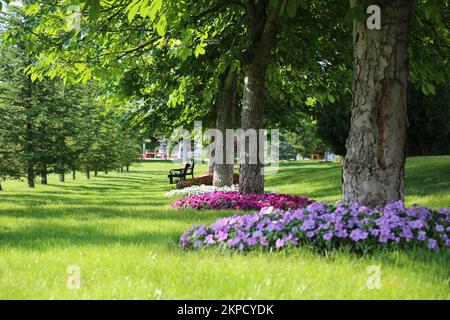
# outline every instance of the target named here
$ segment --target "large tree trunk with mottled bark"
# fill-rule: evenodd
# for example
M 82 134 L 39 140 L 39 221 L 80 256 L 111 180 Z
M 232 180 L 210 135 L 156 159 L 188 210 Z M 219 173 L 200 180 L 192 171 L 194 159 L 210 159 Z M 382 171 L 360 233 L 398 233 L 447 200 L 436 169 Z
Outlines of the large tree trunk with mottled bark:
M 409 0 L 386 0 L 380 2 L 382 18 L 381 29 L 369 30 L 363 22 L 355 22 L 354 29 L 354 56 L 353 101 L 350 133 L 346 144 L 347 152 L 344 164 L 343 175 L 343 203 L 359 203 L 372 207 L 403 199 L 404 195 L 404 171 L 407 116 L 407 84 L 408 76 L 407 45 L 408 27 L 413 2 Z
M 277 31 L 276 20 L 279 15 L 281 5 L 283 1 L 275 1 L 275 5 L 268 10 L 269 5 L 267 1 L 262 1 L 256 2 L 250 1 L 246 2 L 247 22 L 248 30 L 247 51 L 248 55 L 243 63 L 244 77 L 244 89 L 241 116 L 241 125 L 243 130 L 253 129 L 256 130 L 263 129 L 264 121 L 265 87 L 267 68 L 269 64 L 270 60 L 271 51 L 274 45 Z M 240 176 L 239 180 L 240 192 L 244 194 L 257 193 L 264 193 L 263 157 L 265 144 L 258 140 L 257 146 L 249 146 L 249 141 L 244 142 L 246 146 L 244 163 L 240 164 Z M 253 147 L 251 153 L 257 152 L 257 163 L 249 163 L 251 158 L 249 147 Z
M 251 66 L 245 73 L 244 96 L 242 107 L 241 120 L 242 129 L 246 131 L 250 129 L 258 130 L 263 129 L 264 113 L 264 93 L 266 70 L 264 66 L 259 66 L 255 64 Z M 259 156 L 264 146 L 258 138 L 256 145 L 251 145 L 250 140 L 245 141 L 245 164 L 240 164 L 240 174 L 239 183 L 241 193 L 246 194 L 254 193 L 257 194 L 264 192 L 263 160 Z M 256 152 L 257 156 L 257 163 L 250 163 L 251 154 Z
M 230 186 L 233 184 L 233 180 L 234 156 L 228 155 L 227 150 L 234 154 L 234 137 L 229 141 L 227 140 L 226 133 L 226 129 L 234 129 L 235 121 L 236 100 L 237 82 L 237 75 L 231 68 L 227 68 L 224 73 L 219 76 L 219 90 L 216 99 L 216 127 L 222 134 L 223 140 L 222 147 L 222 154 L 223 156 L 222 163 L 215 163 L 213 170 L 213 185 L 217 187 Z M 227 148 L 227 144 L 233 145 L 233 148 Z

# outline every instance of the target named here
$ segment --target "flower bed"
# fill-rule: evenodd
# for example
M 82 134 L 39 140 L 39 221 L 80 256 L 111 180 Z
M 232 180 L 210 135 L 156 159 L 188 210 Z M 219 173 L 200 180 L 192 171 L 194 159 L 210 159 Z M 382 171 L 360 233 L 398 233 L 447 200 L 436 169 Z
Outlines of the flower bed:
M 282 194 L 253 194 L 243 195 L 238 192 L 214 192 L 198 195 L 194 195 L 182 198 L 175 201 L 171 204 L 175 208 L 213 209 L 214 210 L 226 209 L 247 210 L 258 210 L 264 207 L 272 206 L 276 208 L 285 210 L 303 208 L 310 204 L 312 201 L 305 197 Z
M 213 176 L 207 175 L 203 175 L 205 176 L 201 176 L 191 179 L 184 180 L 176 183 L 176 188 L 178 189 L 182 189 L 188 187 L 195 186 L 199 186 L 203 185 L 212 186 L 213 182 Z M 239 182 L 239 174 L 235 173 L 233 176 L 233 184 L 238 184 Z
M 235 216 L 222 219 L 209 226 L 194 226 L 184 232 L 180 240 L 182 246 L 186 248 L 196 248 L 219 247 L 224 250 L 232 250 L 243 251 L 262 248 L 279 249 L 304 245 L 309 245 L 319 250 L 333 249 L 347 247 L 351 250 L 361 252 L 366 252 L 381 246 L 388 247 L 406 247 L 416 245 L 425 246 L 432 250 L 437 250 L 441 248 L 450 247 L 450 209 L 441 209 L 437 211 L 424 207 L 405 208 L 402 202 L 397 202 L 375 209 L 370 209 L 363 206 L 353 205 L 348 207 L 340 205 L 336 206 L 324 202 L 311 204 L 305 208 L 286 212 L 270 208 L 264 208 L 258 213 L 249 215 Z
M 208 186 L 203 185 L 201 186 L 194 186 L 188 187 L 181 189 L 174 189 L 170 191 L 165 194 L 166 197 L 179 196 L 199 195 L 201 194 L 217 192 L 234 192 L 239 191 L 239 184 L 233 184 L 235 185 L 222 187 Z M 272 189 L 266 189 L 264 193 L 275 193 L 276 191 Z

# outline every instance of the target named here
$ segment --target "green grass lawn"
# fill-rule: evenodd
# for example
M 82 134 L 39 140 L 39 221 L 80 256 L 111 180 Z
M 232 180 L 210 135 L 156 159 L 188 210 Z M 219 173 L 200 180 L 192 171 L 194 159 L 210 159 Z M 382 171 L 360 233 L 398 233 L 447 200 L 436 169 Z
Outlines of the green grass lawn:
M 152 162 L 134 166 L 130 173 L 101 175 L 87 182 L 83 177 L 61 184 L 52 176 L 48 186 L 37 185 L 35 190 L 26 189 L 25 182 L 4 182 L 4 192 L 0 193 L 0 299 L 257 299 L 359 299 L 403 299 L 407 298 L 450 299 L 450 252 L 407 251 L 379 252 L 363 257 L 340 252 L 326 257 L 300 248 L 290 252 L 239 254 L 220 254 L 213 251 L 187 252 L 178 247 L 178 239 L 183 231 L 195 223 L 211 223 L 216 219 L 233 213 L 224 211 L 173 210 L 170 206 L 171 199 L 163 197 L 170 188 L 166 176 L 168 169 L 175 167 L 172 163 Z M 267 177 L 267 186 L 281 192 L 306 195 L 317 200 L 338 200 L 340 193 L 340 165 L 314 162 L 290 162 L 282 165 L 277 175 Z M 408 159 L 406 176 L 407 204 L 417 203 L 435 208 L 450 207 L 450 157 L 429 157 Z M 368 289 L 367 284 L 370 266 L 379 266 L 381 271 L 381 289 Z M 68 288 L 69 266 L 79 268 L 82 280 L 80 289 Z

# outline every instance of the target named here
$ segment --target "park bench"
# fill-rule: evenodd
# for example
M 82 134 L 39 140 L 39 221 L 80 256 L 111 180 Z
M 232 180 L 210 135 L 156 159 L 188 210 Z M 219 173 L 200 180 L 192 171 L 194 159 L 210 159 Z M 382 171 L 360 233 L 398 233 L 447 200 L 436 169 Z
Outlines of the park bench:
M 186 176 L 190 176 L 194 179 L 194 171 L 195 163 L 193 159 L 190 163 L 186 163 L 184 168 L 175 169 L 171 169 L 169 173 L 168 177 L 170 181 L 170 184 L 172 184 L 174 178 L 179 178 L 179 181 L 182 181 L 186 179 Z

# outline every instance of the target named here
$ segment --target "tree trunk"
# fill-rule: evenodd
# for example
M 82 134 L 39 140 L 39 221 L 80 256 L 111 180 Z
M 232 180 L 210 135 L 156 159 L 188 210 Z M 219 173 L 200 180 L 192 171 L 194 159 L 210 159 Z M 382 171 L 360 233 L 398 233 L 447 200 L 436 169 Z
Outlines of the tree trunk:
M 381 2 L 382 24 L 380 30 L 368 30 L 364 23 L 354 21 L 354 56 L 353 99 L 351 125 L 349 136 L 346 144 L 347 152 L 344 163 L 342 195 L 344 203 L 359 203 L 372 207 L 404 199 L 404 172 L 407 117 L 407 81 L 408 77 L 407 44 L 408 26 L 411 14 L 412 0 L 386 0 Z
M 103 172 L 107 175 L 108 174 L 108 170 L 106 170 Z
M 0 183 L 0 191 L 3 191 L 1 183 L 1 180 Z
M 259 130 L 263 129 L 264 99 L 264 92 L 266 69 L 253 64 L 245 73 L 244 96 L 241 115 L 242 129 L 245 131 L 251 129 Z M 264 147 L 258 139 L 257 146 L 252 146 L 249 141 L 245 141 L 245 164 L 240 164 L 240 172 L 239 183 L 241 193 L 246 194 L 254 193 L 257 194 L 264 192 L 263 161 L 259 156 Z M 255 152 L 258 154 L 257 163 L 250 163 L 250 154 Z
M 32 97 L 33 99 L 33 83 L 30 77 L 27 77 L 27 82 L 28 86 L 24 87 L 24 91 L 23 93 L 26 98 L 25 106 L 26 112 L 26 117 L 25 140 L 24 151 L 26 159 L 27 182 L 30 188 L 35 188 L 35 172 L 34 168 L 35 164 L 35 152 L 34 141 L 35 139 L 33 121 L 34 119 Z
M 214 149 L 211 153 L 210 158 L 208 164 L 208 174 L 209 176 L 213 176 L 214 174 L 215 161 L 214 160 L 215 152 Z M 214 139 L 211 139 L 211 143 L 214 142 Z
M 75 180 L 76 180 L 76 170 L 72 170 L 72 179 Z
M 263 129 L 264 121 L 265 86 L 267 69 L 270 59 L 271 50 L 274 45 L 277 32 L 276 21 L 280 11 L 280 7 L 283 1 L 275 1 L 275 4 L 267 14 L 267 8 L 269 2 L 263 1 L 254 2 L 250 1 L 245 3 L 247 14 L 248 37 L 247 44 L 247 56 L 243 64 L 244 76 L 244 90 L 241 115 L 241 125 L 243 130 L 253 129 L 256 130 Z M 240 176 L 239 180 L 240 192 L 244 194 L 264 192 L 263 160 L 264 144 L 258 140 L 257 146 L 246 146 L 245 151 L 245 156 L 244 163 L 240 165 Z M 250 147 L 252 147 L 252 153 L 256 152 L 258 154 L 256 163 L 250 163 Z
M 94 168 L 94 176 L 97 177 L 98 175 L 98 169 L 96 168 Z
M 129 172 L 129 165 L 127 165 L 126 168 L 126 172 Z
M 228 163 L 232 160 L 234 163 L 234 156 L 227 157 L 227 144 L 232 145 L 234 150 L 234 137 L 231 142 L 226 140 L 226 130 L 234 128 L 235 122 L 236 96 L 238 75 L 230 68 L 227 69 L 219 78 L 219 91 L 216 100 L 216 128 L 221 131 L 223 138 L 222 152 L 223 156 L 222 163 L 215 163 L 213 170 L 213 185 L 217 187 L 230 186 L 233 184 L 233 171 L 234 166 L 233 163 Z
M 27 168 L 27 178 L 28 186 L 31 188 L 35 188 L 35 177 L 34 168 L 33 164 L 29 162 Z
M 33 126 L 29 119 L 26 125 L 26 133 L 25 152 L 28 158 L 27 161 L 27 178 L 28 186 L 31 188 L 35 188 L 35 179 L 34 162 L 33 158 L 34 156 L 33 135 Z
M 87 165 L 85 169 L 86 179 L 90 179 L 90 167 L 88 166 Z
M 65 173 L 63 172 L 61 172 L 59 176 L 59 181 L 61 182 L 65 182 Z
M 48 173 L 47 166 L 44 162 L 41 166 L 41 173 L 40 171 L 41 179 L 41 184 L 46 185 L 48 184 Z

